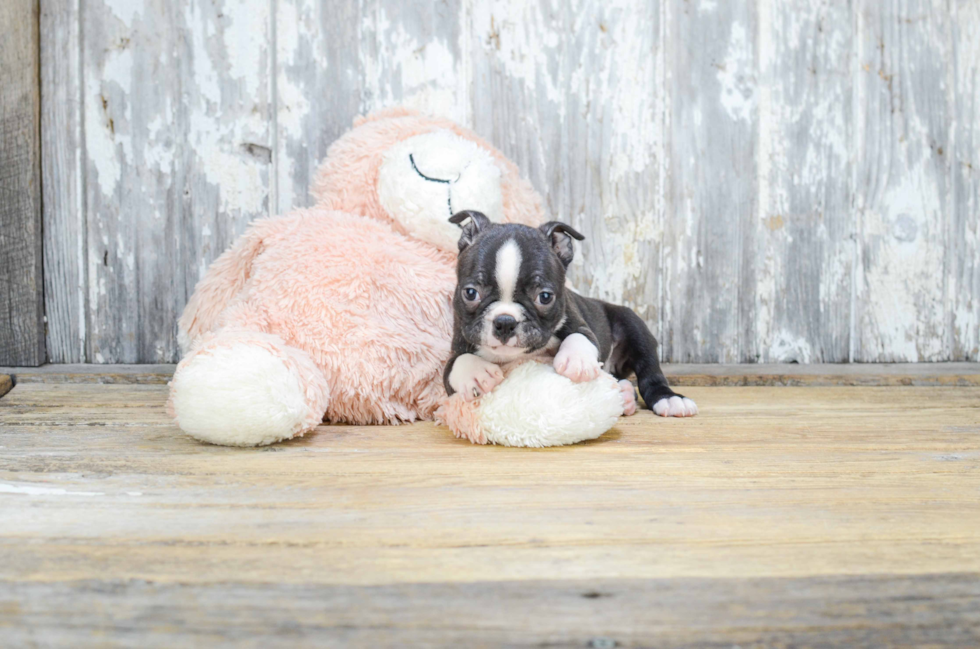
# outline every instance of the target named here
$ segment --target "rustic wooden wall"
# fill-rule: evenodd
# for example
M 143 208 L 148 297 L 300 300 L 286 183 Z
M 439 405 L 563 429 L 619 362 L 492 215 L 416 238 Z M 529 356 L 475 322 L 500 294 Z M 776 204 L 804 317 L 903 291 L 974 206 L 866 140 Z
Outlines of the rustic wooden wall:
M 55 362 L 168 362 L 177 357 L 173 323 L 205 267 L 256 217 L 308 204 L 311 175 L 327 147 L 359 114 L 399 102 L 458 119 L 490 139 L 516 161 L 544 195 L 551 213 L 580 227 L 588 236 L 573 274 L 581 289 L 637 308 L 662 340 L 665 359 L 681 362 L 807 362 L 977 360 L 980 355 L 980 3 L 966 0 L 540 0 L 405 2 L 398 0 L 41 0 L 46 314 L 49 358 Z

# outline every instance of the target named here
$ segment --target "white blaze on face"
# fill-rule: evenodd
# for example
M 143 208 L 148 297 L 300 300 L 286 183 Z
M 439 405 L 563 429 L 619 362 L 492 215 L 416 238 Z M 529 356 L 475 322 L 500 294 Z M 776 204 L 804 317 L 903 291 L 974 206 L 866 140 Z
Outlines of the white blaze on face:
M 495 278 L 500 294 L 500 301 L 504 303 L 512 303 L 518 280 L 522 261 L 521 251 L 515 240 L 510 239 L 499 248 L 496 255 Z
M 495 280 L 499 293 L 498 301 L 487 312 L 488 321 L 492 323 L 493 319 L 500 315 L 511 315 L 519 322 L 523 320 L 523 306 L 513 301 L 520 275 L 522 257 L 520 249 L 515 240 L 511 239 L 503 244 L 496 253 L 495 270 Z
M 493 320 L 501 315 L 511 315 L 519 323 L 524 320 L 524 308 L 514 300 L 521 269 L 522 257 L 520 249 L 515 240 L 509 239 L 496 252 L 494 278 L 499 294 L 498 300 L 491 304 L 485 313 L 482 339 L 484 347 L 483 353 L 490 354 L 489 359 L 495 362 L 506 362 L 522 355 L 524 350 L 515 348 L 505 348 L 504 345 L 514 345 L 517 339 L 516 333 L 505 343 L 496 338 L 493 333 Z

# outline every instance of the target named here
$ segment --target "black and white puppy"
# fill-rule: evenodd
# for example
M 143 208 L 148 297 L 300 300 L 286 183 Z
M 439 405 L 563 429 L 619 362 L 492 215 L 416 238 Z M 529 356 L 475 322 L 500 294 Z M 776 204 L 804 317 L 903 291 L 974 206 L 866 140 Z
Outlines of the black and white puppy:
M 454 334 L 451 357 L 443 374 L 447 393 L 460 392 L 468 401 L 492 390 L 503 378 L 499 364 L 534 355 L 553 354 L 555 371 L 578 383 L 596 378 L 603 366 L 619 380 L 636 374 L 640 395 L 657 415 L 683 417 L 698 414 L 695 402 L 672 391 L 658 364 L 657 342 L 642 320 L 630 309 L 579 295 L 565 287 L 566 269 L 574 257 L 573 239 L 585 238 L 569 226 L 554 220 L 537 228 L 517 224 L 494 224 L 480 212 L 464 211 L 451 216 L 450 221 L 462 227 L 457 268 L 457 285 L 454 295 Z M 633 398 L 631 386 L 627 397 Z

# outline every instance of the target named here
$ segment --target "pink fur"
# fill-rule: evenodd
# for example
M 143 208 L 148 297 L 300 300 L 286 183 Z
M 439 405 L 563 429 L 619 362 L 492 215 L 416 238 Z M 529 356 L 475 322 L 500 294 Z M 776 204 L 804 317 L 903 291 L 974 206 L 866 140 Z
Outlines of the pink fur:
M 198 284 L 179 322 L 179 333 L 185 354 L 172 380 L 171 393 L 179 386 L 182 374 L 195 359 L 222 345 L 251 344 L 273 352 L 300 381 L 310 410 L 297 435 L 324 420 L 357 424 L 390 424 L 431 418 L 446 397 L 441 374 L 449 355 L 452 332 L 451 296 L 455 283 L 455 256 L 406 235 L 404 229 L 381 207 L 376 190 L 378 170 L 386 149 L 414 135 L 440 129 L 448 129 L 489 150 L 501 166 L 504 220 L 538 226 L 544 219 L 540 199 L 509 160 L 472 132 L 444 119 L 425 117 L 401 108 L 355 120 L 355 128 L 334 143 L 319 170 L 313 191 L 318 205 L 283 216 L 257 220 L 213 265 Z M 478 431 L 473 410 L 452 406 L 461 424 Z

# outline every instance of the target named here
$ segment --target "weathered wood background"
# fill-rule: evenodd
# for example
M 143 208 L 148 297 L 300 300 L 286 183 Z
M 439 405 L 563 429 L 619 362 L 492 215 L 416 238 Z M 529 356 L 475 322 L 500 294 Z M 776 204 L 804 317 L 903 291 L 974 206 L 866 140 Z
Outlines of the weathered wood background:
M 547 201 L 548 210 L 588 234 L 574 278 L 588 293 L 635 306 L 662 340 L 664 359 L 680 362 L 803 362 L 978 360 L 980 336 L 980 2 L 969 0 L 656 0 L 636 1 L 586 0 L 405 2 L 394 0 L 41 0 L 44 251 L 48 357 L 54 362 L 167 362 L 176 359 L 175 320 L 206 266 L 255 218 L 307 204 L 314 165 L 355 115 L 400 102 L 458 119 L 493 141 L 518 163 Z

